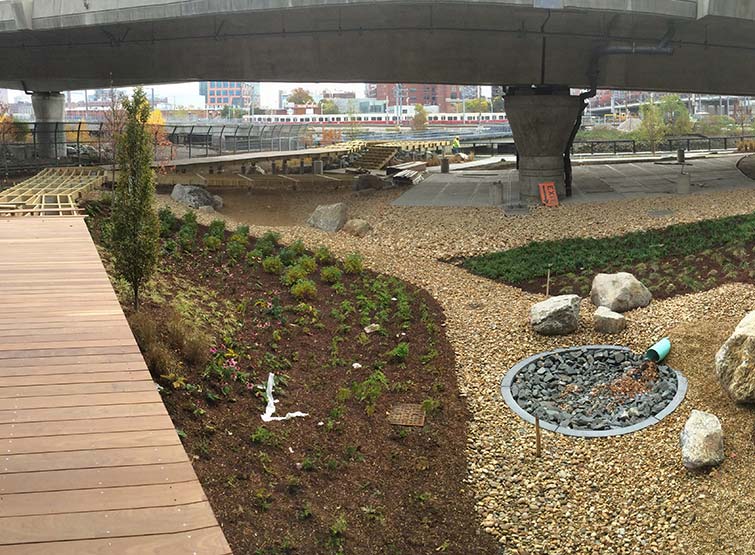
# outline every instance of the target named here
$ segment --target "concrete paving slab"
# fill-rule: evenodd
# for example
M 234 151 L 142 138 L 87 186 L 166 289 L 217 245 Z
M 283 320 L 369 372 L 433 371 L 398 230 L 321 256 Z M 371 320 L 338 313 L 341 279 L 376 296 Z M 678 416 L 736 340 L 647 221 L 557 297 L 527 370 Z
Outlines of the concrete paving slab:
M 572 197 L 560 200 L 567 203 L 582 202 L 602 202 L 621 199 L 675 194 L 677 180 L 681 174 L 681 167 L 674 164 L 659 164 L 652 162 L 634 162 L 627 164 L 610 164 L 578 166 L 573 169 L 574 180 Z M 445 206 L 454 207 L 493 206 L 489 190 L 491 184 L 501 180 L 504 185 L 504 199 L 508 196 L 512 184 L 518 179 L 516 170 L 485 171 L 477 169 L 473 171 L 458 171 L 447 174 L 433 173 L 424 181 L 414 186 L 392 203 L 397 206 Z M 729 155 L 709 158 L 696 158 L 683 170 L 691 175 L 691 193 L 755 186 L 755 182 L 740 172 L 736 165 L 743 155 Z

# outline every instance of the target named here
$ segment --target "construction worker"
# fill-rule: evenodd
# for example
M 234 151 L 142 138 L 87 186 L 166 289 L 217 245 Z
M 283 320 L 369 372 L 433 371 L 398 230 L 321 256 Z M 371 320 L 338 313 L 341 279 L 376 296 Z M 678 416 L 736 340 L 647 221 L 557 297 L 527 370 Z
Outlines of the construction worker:
M 454 154 L 458 154 L 460 150 L 460 141 L 458 136 L 457 136 L 453 139 L 452 146 L 452 153 Z

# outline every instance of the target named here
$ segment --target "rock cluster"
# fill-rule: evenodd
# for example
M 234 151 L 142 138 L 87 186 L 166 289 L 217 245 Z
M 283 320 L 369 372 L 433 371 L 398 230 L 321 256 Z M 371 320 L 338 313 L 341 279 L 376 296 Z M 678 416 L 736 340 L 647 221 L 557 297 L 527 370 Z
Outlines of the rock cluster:
M 623 350 L 581 348 L 559 353 L 547 353 L 525 367 L 516 375 L 510 390 L 513 398 L 521 408 L 544 421 L 566 427 L 585 430 L 608 430 L 632 425 L 660 412 L 670 403 L 676 393 L 677 381 L 675 373 L 666 366 L 658 366 L 658 378 L 650 383 L 626 383 L 640 366 L 642 356 Z
M 652 293 L 633 275 L 625 271 L 612 274 L 598 273 L 593 280 L 590 296 L 593 305 L 606 307 L 615 312 L 624 312 L 635 308 L 647 306 L 652 301 Z
M 751 403 L 755 401 L 755 310 L 745 316 L 736 327 L 733 333 L 716 354 L 715 361 L 715 370 L 719 380 L 725 390 L 734 401 Z
M 352 235 L 356 237 L 363 237 L 370 233 L 372 229 L 368 222 L 366 220 L 355 218 L 347 221 L 343 228 L 343 231 Z
M 684 466 L 689 469 L 697 469 L 720 465 L 724 459 L 724 447 L 722 426 L 717 416 L 709 413 L 693 409 L 681 433 L 681 439 L 682 461 Z
M 578 328 L 579 322 L 580 297 L 576 295 L 561 295 L 547 299 L 532 306 L 530 313 L 530 322 L 534 330 L 538 333 L 545 335 L 562 335 L 572 333 Z

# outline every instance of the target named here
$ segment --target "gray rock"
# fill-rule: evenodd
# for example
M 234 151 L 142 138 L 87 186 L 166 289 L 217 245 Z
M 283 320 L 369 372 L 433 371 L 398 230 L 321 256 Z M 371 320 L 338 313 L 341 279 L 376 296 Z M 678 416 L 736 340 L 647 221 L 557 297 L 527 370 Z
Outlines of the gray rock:
M 349 219 L 343 227 L 343 231 L 357 237 L 363 237 L 367 235 L 372 229 L 369 223 L 362 219 Z
M 177 202 L 179 202 L 191 208 L 197 209 L 203 206 L 210 206 L 214 208 L 218 208 L 222 207 L 222 198 L 218 197 L 221 205 L 217 206 L 218 202 L 214 196 L 204 188 L 197 186 L 176 184 L 171 193 L 171 198 Z
M 530 314 L 530 323 L 535 331 L 543 335 L 560 335 L 572 333 L 578 328 L 579 322 L 580 297 L 576 295 L 559 295 L 535 304 L 531 309 Z
M 723 433 L 720 421 L 715 415 L 693 409 L 681 433 L 682 464 L 689 469 L 696 469 L 720 465 L 724 459 Z
M 717 353 L 715 359 L 715 370 L 720 383 L 731 398 L 736 402 L 743 402 L 750 403 L 755 402 L 755 344 L 755 310 L 745 316 L 736 327 L 734 331 Z
M 199 212 L 209 214 L 215 214 L 216 212 L 213 206 L 207 205 L 203 205 L 205 206 L 201 206 L 196 210 Z
M 652 299 L 652 295 L 648 289 L 630 273 L 623 272 L 612 274 L 601 273 L 596 275 L 593 281 L 590 296 L 592 302 L 597 306 L 606 307 L 615 312 L 624 312 L 639 307 L 647 306 Z
M 223 208 L 224 204 L 223 198 L 219 195 L 212 195 L 213 201 L 213 207 L 215 210 L 219 210 Z
M 611 334 L 620 333 L 626 326 L 626 321 L 623 315 L 613 311 L 604 306 L 599 306 L 595 312 L 593 318 L 595 330 L 601 333 Z
M 316 208 L 307 221 L 308 225 L 325 231 L 334 232 L 338 231 L 343 227 L 347 220 L 347 207 L 343 202 L 329 205 L 321 205 Z

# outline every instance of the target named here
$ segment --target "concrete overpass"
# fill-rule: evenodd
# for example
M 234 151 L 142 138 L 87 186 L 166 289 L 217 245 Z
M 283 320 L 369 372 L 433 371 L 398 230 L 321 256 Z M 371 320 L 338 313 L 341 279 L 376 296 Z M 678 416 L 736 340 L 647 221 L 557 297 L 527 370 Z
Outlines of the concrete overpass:
M 554 180 L 562 191 L 570 176 L 562 159 L 585 100 L 568 96 L 568 87 L 653 90 L 755 95 L 755 4 L 750 0 L 189 0 L 0 0 L 0 86 L 32 91 L 37 121 L 62 119 L 63 98 L 56 91 L 106 86 L 201 80 L 332 81 L 474 83 L 511 85 L 507 108 L 520 154 L 523 196 L 533 198 L 537 181 Z

